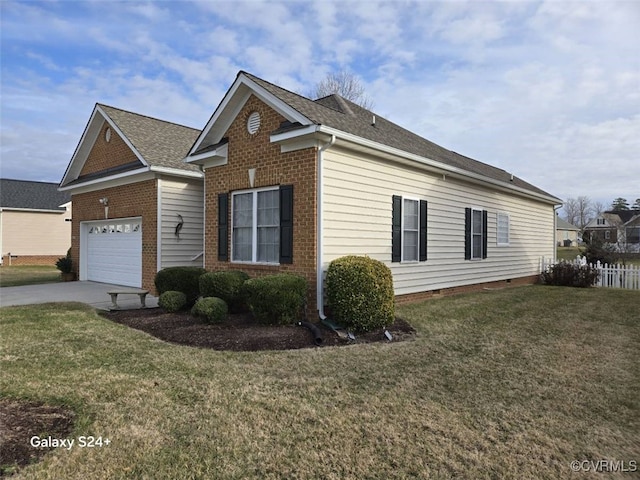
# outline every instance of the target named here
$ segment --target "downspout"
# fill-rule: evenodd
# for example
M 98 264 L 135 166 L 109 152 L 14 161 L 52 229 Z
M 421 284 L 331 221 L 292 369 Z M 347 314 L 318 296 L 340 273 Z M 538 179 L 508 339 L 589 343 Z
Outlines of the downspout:
M 553 242 L 553 264 L 555 264 L 557 260 L 557 225 L 558 211 L 563 205 L 564 204 L 554 205 L 554 219 Z
M 317 302 L 318 314 L 321 320 L 325 320 L 323 301 L 324 297 L 323 290 L 323 205 L 323 172 L 322 153 L 336 142 L 336 135 L 331 135 L 331 140 L 326 144 L 317 149 L 317 174 L 318 178 L 317 183 L 317 231 L 316 250 L 317 264 L 316 268 L 317 276 Z

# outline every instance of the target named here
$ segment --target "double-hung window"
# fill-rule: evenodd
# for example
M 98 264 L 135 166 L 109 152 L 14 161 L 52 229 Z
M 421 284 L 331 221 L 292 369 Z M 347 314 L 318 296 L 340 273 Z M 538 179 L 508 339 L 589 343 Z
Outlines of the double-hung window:
M 232 260 L 242 262 L 265 263 L 278 263 L 280 251 L 280 198 L 278 188 L 265 189 L 239 192 L 232 194 Z
M 497 213 L 497 246 L 509 246 L 509 227 L 510 219 L 508 214 L 504 213 Z
M 403 223 L 402 232 L 402 261 L 406 262 L 417 261 L 419 260 L 419 203 L 417 200 L 405 199 L 403 201 L 403 214 L 402 219 Z
M 465 208 L 465 259 L 470 260 L 477 260 L 487 258 L 487 211 L 473 208 Z
M 395 195 L 392 198 L 392 262 L 422 262 L 427 260 L 427 201 L 407 198 Z

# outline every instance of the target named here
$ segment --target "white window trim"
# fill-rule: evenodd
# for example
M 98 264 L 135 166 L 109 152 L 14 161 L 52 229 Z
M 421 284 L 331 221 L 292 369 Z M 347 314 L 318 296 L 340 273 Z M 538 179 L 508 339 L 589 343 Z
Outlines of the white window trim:
M 253 265 L 265 265 L 276 266 L 281 264 L 278 262 L 260 262 L 256 261 L 257 257 L 257 235 L 258 231 L 257 224 L 258 212 L 257 214 L 258 204 L 257 200 L 258 192 L 279 190 L 279 186 L 272 186 L 270 187 L 266 187 L 251 189 L 239 190 L 231 192 L 231 263 Z M 252 261 L 240 260 L 234 260 L 234 243 L 233 239 L 234 231 L 233 219 L 235 196 L 249 193 L 253 193 L 252 230 Z
M 505 247 L 510 246 L 510 240 L 511 236 L 510 227 L 510 215 L 505 212 L 496 212 L 496 245 L 501 247 Z M 503 216 L 507 218 L 507 242 L 500 242 L 499 227 L 499 216 Z M 567 236 L 568 239 L 568 232 L 566 232 Z
M 487 232 L 482 231 L 482 226 L 483 222 L 482 222 L 484 214 L 484 208 L 475 207 L 471 207 L 471 223 L 470 227 L 471 231 L 470 233 L 471 237 L 471 254 L 470 261 L 483 261 L 482 251 L 482 247 L 484 242 L 484 238 L 487 234 Z M 480 256 L 475 258 L 474 254 L 474 247 L 473 249 L 474 241 L 474 232 L 473 227 L 474 223 L 473 220 L 474 216 L 474 212 L 479 212 L 481 216 L 481 230 L 480 235 L 481 241 Z M 475 235 L 479 235 L 476 232 Z
M 401 214 L 401 263 L 414 264 L 419 263 L 420 255 L 420 200 L 417 198 L 401 196 L 402 203 Z M 418 235 L 418 239 L 416 243 L 416 260 L 405 260 L 404 256 L 405 236 L 405 211 L 404 204 L 405 200 L 417 202 L 418 220 L 418 227 L 417 231 Z

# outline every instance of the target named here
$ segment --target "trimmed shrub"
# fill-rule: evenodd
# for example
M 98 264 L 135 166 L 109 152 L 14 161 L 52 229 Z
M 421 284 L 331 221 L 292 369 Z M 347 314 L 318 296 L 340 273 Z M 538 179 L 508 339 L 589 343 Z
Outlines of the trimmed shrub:
M 217 297 L 225 300 L 231 312 L 240 312 L 246 309 L 246 293 L 243 287 L 245 282 L 250 277 L 243 271 L 232 270 L 226 271 L 209 272 L 202 275 L 199 279 L 199 292 L 202 297 Z
M 220 323 L 226 319 L 228 312 L 228 308 L 225 301 L 216 297 L 204 297 L 198 299 L 194 305 L 191 311 L 193 315 L 205 318 L 208 323 Z
M 207 271 L 203 268 L 199 267 L 180 266 L 178 267 L 169 267 L 157 272 L 154 283 L 159 294 L 169 291 L 178 291 L 183 292 L 186 296 L 188 306 L 192 306 L 199 296 L 199 285 L 198 278 Z
M 542 273 L 541 278 L 543 283 L 556 286 L 566 286 L 586 288 L 594 285 L 599 277 L 599 273 L 597 269 L 587 265 L 579 265 L 562 261 L 550 267 L 547 271 Z
M 306 279 L 300 276 L 291 274 L 279 274 L 250 279 L 245 282 L 245 288 L 248 306 L 258 321 L 268 324 L 275 325 L 291 324 L 301 318 L 306 302 L 307 288 L 308 288 Z
M 346 256 L 334 260 L 330 263 L 326 277 L 326 288 L 327 300 L 335 320 L 350 329 L 360 332 L 366 332 L 379 328 L 383 328 L 393 323 L 395 314 L 393 279 L 390 269 L 382 262 L 363 256 Z
M 158 303 L 159 306 L 166 311 L 171 313 L 176 312 L 180 310 L 186 306 L 187 300 L 186 296 L 183 292 L 177 291 L 166 291 L 159 296 Z

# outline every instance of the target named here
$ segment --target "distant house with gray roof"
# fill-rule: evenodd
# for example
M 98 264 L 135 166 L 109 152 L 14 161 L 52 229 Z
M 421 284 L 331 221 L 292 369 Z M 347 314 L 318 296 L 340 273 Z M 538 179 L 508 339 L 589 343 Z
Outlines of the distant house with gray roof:
M 555 208 L 562 200 L 506 171 L 446 149 L 335 94 L 313 101 L 241 70 L 201 132 L 97 105 L 60 187 L 73 193 L 74 209 L 74 248 L 81 279 L 112 279 L 130 284 L 153 289 L 153 275 L 160 269 L 177 263 L 199 264 L 210 270 L 240 269 L 252 276 L 283 272 L 302 274 L 310 285 L 308 308 L 323 317 L 324 275 L 331 260 L 346 255 L 367 255 L 386 263 L 392 271 L 397 300 L 410 301 L 441 293 L 464 291 L 485 286 L 530 283 L 538 278 L 540 257 L 555 257 Z
M 577 246 L 579 239 L 580 228 L 568 222 L 560 217 L 557 217 L 556 232 L 556 237 L 557 245 L 566 247 Z
M 58 191 L 58 183 L 10 179 L 0 179 L 0 248 L 2 265 L 53 264 L 59 257 L 64 256 L 71 245 L 71 197 L 68 193 Z

